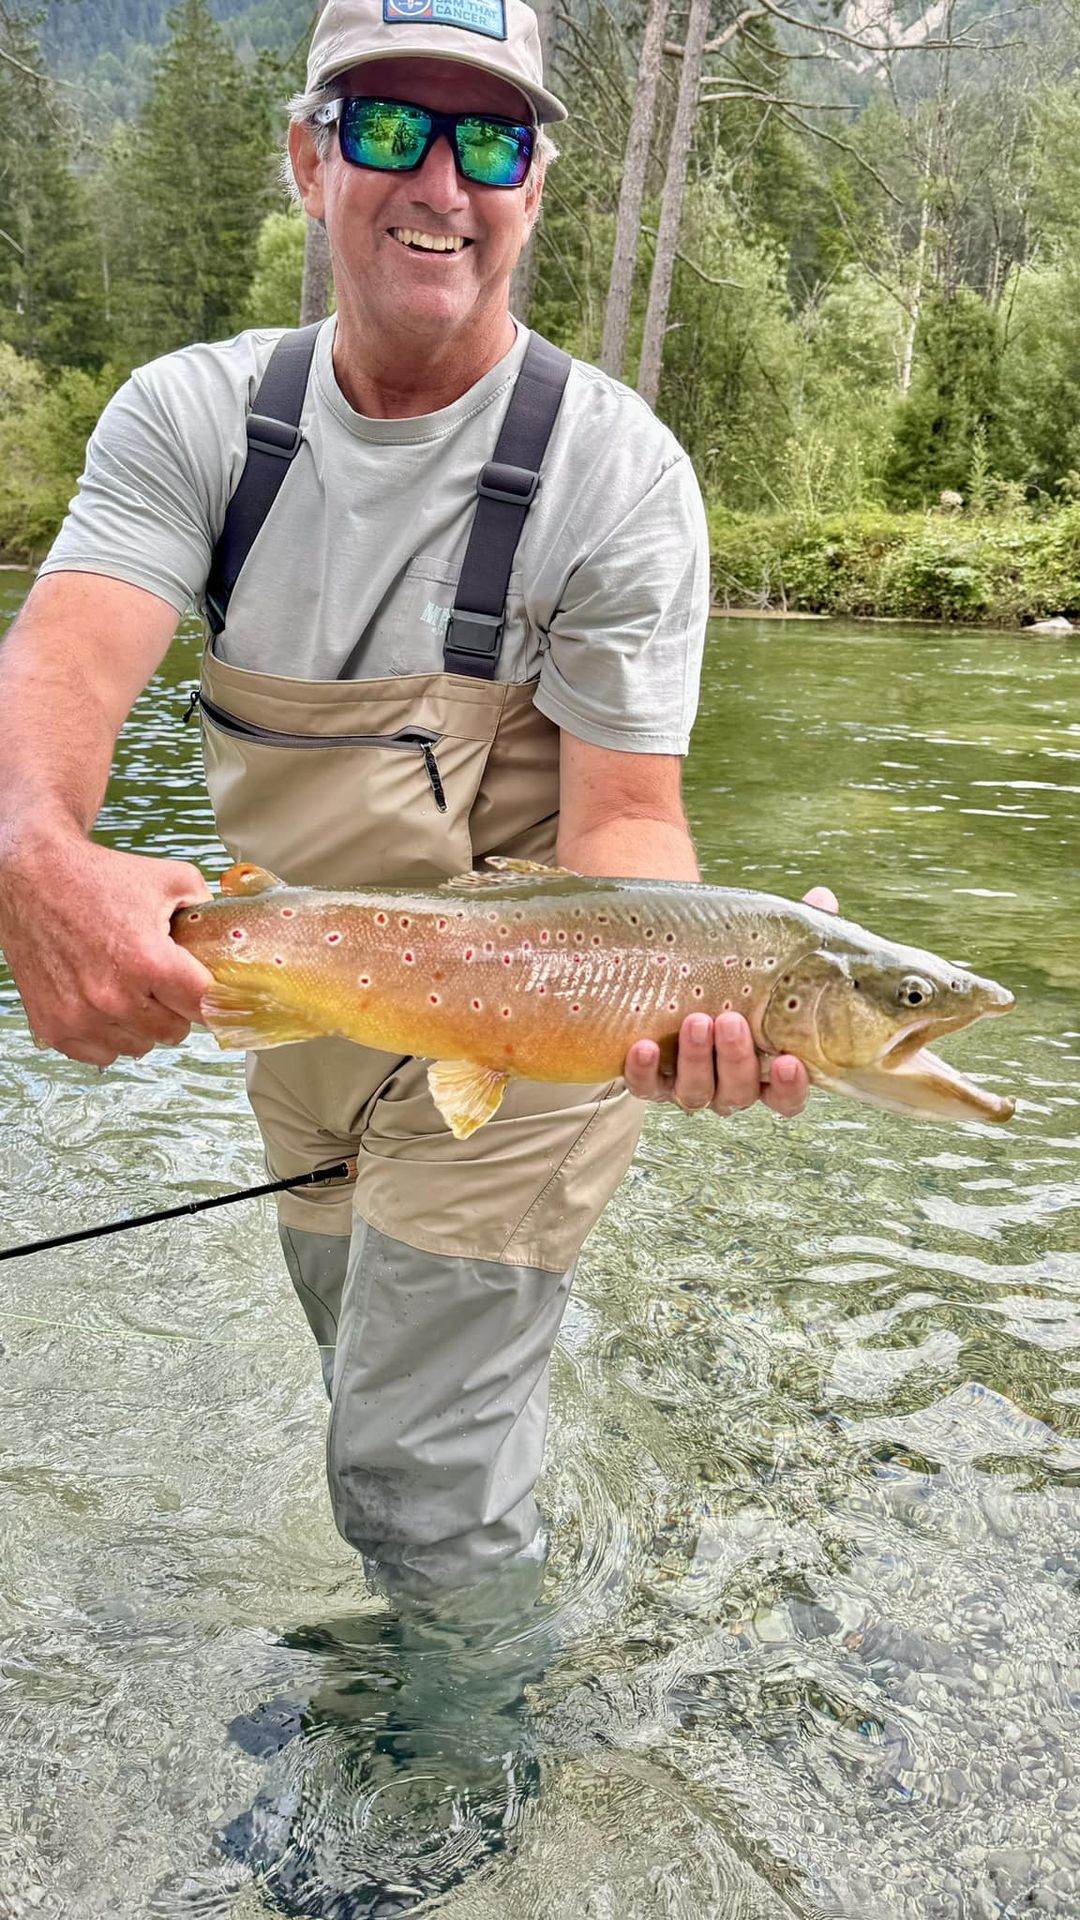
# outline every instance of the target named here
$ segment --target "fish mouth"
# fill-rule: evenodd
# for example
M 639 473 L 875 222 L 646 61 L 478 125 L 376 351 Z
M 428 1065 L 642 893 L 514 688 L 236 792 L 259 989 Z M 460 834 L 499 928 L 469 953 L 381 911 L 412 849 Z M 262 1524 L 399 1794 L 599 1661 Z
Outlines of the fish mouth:
M 940 1121 L 980 1120 L 998 1124 L 1007 1122 L 1015 1112 L 1016 1101 L 977 1084 L 930 1050 L 929 1043 L 968 1025 L 982 1014 L 999 1014 L 1011 1011 L 1016 1001 L 1005 989 L 999 989 L 1000 999 L 974 1013 L 946 1019 L 916 1021 L 895 1038 L 874 1063 L 824 1073 L 810 1068 L 811 1078 L 819 1085 L 895 1112 Z

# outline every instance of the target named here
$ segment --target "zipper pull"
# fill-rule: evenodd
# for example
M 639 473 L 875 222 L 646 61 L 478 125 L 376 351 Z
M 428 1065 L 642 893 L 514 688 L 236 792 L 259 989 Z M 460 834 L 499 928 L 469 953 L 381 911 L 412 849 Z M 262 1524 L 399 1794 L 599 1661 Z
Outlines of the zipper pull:
M 421 747 L 430 784 L 438 811 L 442 813 L 447 813 L 447 802 L 433 748 L 429 742 L 420 742 Z
M 187 707 L 182 718 L 182 724 L 189 725 L 201 700 L 201 689 L 197 684 L 191 692 Z

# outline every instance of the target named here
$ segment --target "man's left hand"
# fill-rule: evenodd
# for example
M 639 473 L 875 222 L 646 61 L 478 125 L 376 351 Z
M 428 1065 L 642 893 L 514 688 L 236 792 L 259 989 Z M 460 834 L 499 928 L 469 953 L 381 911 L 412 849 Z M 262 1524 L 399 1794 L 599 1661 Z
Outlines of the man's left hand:
M 761 1081 L 762 1070 L 750 1026 L 741 1014 L 730 1012 L 715 1018 L 702 1013 L 688 1016 L 680 1030 L 675 1073 L 662 1072 L 658 1045 L 649 1039 L 633 1043 L 623 1069 L 627 1087 L 638 1099 L 673 1101 L 686 1112 L 710 1110 L 724 1117 L 762 1101 L 777 1114 L 791 1119 L 801 1112 L 809 1094 L 809 1079 L 804 1065 L 792 1055 L 778 1055 L 769 1060 L 767 1081 Z M 827 888 L 817 888 L 805 897 L 806 903 L 825 911 L 838 912 L 836 897 Z

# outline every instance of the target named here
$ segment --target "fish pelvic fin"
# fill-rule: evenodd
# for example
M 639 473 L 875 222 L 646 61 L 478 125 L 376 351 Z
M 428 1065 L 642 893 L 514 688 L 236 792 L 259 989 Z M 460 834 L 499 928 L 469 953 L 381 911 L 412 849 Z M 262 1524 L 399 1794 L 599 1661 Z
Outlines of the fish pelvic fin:
M 276 876 L 267 870 L 253 863 L 239 863 L 230 867 L 219 878 L 220 893 L 230 896 L 247 896 L 256 895 L 268 890 L 282 887 L 284 883 Z
M 325 1025 L 312 1025 L 298 1010 L 286 1007 L 269 995 L 251 988 L 214 983 L 201 1000 L 201 1016 L 222 1049 L 260 1050 L 323 1036 L 326 1032 Z
M 466 1061 L 437 1061 L 428 1068 L 428 1082 L 433 1101 L 455 1138 L 466 1139 L 487 1122 L 499 1108 L 510 1075 Z
M 478 871 L 470 871 L 453 877 L 441 883 L 439 891 L 471 891 L 493 888 L 517 882 L 522 878 L 541 879 L 551 881 L 582 878 L 575 870 L 506 857 L 492 856 L 487 859 L 485 869 Z

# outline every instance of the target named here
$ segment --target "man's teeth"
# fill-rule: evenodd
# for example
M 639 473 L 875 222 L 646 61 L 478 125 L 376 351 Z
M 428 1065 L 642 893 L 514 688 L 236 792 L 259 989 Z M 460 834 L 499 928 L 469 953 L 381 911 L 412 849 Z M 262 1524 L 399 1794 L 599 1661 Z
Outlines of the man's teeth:
M 392 236 L 404 245 L 442 252 L 461 252 L 466 243 L 462 236 L 440 235 L 402 228 L 391 229 Z

